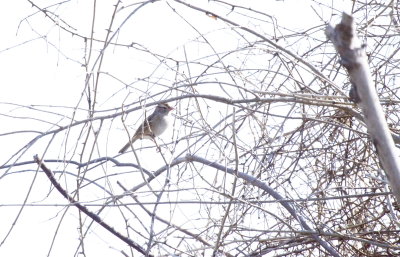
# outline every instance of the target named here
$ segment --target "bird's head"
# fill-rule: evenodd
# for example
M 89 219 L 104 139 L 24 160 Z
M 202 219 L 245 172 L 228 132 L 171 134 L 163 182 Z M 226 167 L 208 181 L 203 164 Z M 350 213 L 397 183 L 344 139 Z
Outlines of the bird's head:
M 161 103 L 159 104 L 158 104 L 156 108 L 159 112 L 167 114 L 168 113 L 172 110 L 175 108 L 173 108 L 166 103 Z

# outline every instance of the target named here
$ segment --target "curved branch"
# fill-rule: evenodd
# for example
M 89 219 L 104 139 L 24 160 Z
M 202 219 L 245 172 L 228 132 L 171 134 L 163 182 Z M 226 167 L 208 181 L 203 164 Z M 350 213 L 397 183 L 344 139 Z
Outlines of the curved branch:
M 327 106 L 350 110 L 344 106 L 349 105 L 349 103 L 332 100 L 326 100 L 318 99 L 310 97 L 301 97 L 297 95 L 276 97 L 264 98 L 258 98 L 258 97 L 247 99 L 231 99 L 229 98 L 206 94 L 186 94 L 174 97 L 163 100 L 157 101 L 139 106 L 133 107 L 129 109 L 112 114 L 94 117 L 87 119 L 82 120 L 51 130 L 44 132 L 37 136 L 27 143 L 24 147 L 27 147 L 34 144 L 36 141 L 45 136 L 55 134 L 78 125 L 84 124 L 87 122 L 92 122 L 98 120 L 112 119 L 121 115 L 129 113 L 144 108 L 157 105 L 160 103 L 166 103 L 180 100 L 190 98 L 199 98 L 211 100 L 216 102 L 223 103 L 231 105 L 235 105 L 253 103 L 273 103 L 288 102 L 320 106 Z M 398 143 L 400 143 L 400 137 L 392 132 L 392 137 Z M 356 112 L 350 112 L 356 117 L 358 116 Z
M 338 92 L 345 97 L 345 94 L 338 86 L 315 67 L 311 63 L 307 62 L 302 58 L 294 53 L 290 51 L 286 48 L 277 44 L 259 33 L 246 27 L 240 25 L 215 13 L 201 8 L 185 2 L 180 0 L 175 0 L 175 2 L 179 3 L 188 7 L 192 9 L 203 13 L 216 19 L 220 19 L 226 23 L 236 27 L 261 39 L 274 47 L 280 51 L 292 57 L 307 67 L 317 76 L 323 81 L 331 85 Z
M 270 187 L 265 183 L 252 176 L 245 173 L 236 171 L 233 169 L 228 168 L 219 164 L 197 156 L 193 155 L 188 155 L 185 157 L 185 161 L 190 162 L 198 162 L 216 169 L 236 176 L 244 180 L 252 185 L 257 187 L 263 190 L 277 200 L 285 200 L 280 194 Z M 300 223 L 302 227 L 310 232 L 312 237 L 327 251 L 333 256 L 340 257 L 340 254 L 330 245 L 326 242 L 321 239 L 318 232 L 312 230 L 305 220 L 294 208 L 291 203 L 281 201 L 280 204 Z
M 236 176 L 244 180 L 252 185 L 257 187 L 263 190 L 269 194 L 274 198 L 300 223 L 303 228 L 307 230 L 316 241 L 327 251 L 333 256 L 340 257 L 340 254 L 330 245 L 319 237 L 319 232 L 313 231 L 302 216 L 297 212 L 290 202 L 286 201 L 280 194 L 270 187 L 265 183 L 252 176 L 245 173 L 236 171 L 233 169 L 228 168 L 219 164 L 197 156 L 193 155 L 187 155 L 184 157 L 177 158 L 172 161 L 170 165 L 162 167 L 155 172 L 153 177 L 129 190 L 131 192 L 135 191 L 144 186 L 167 169 L 184 162 L 198 162 L 216 169 Z M 128 195 L 127 193 L 122 195 Z

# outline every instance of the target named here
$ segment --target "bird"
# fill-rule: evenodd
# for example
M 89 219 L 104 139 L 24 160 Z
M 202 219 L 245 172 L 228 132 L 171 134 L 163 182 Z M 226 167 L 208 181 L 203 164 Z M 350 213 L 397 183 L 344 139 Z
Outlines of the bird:
M 120 149 L 119 153 L 124 153 L 130 146 L 132 144 L 138 139 L 150 139 L 154 140 L 155 136 L 159 136 L 168 128 L 168 123 L 166 118 L 169 113 L 173 108 L 166 103 L 159 103 L 153 113 L 145 119 L 141 125 L 137 129 L 130 142 Z

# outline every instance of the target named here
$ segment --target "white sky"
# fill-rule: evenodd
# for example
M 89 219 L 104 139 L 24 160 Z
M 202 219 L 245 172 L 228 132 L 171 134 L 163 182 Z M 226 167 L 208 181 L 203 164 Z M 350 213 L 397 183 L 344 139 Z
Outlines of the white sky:
M 65 106 L 72 107 L 76 106 L 84 86 L 85 70 L 76 62 L 82 62 L 82 41 L 60 32 L 58 28 L 45 19 L 43 14 L 37 14 L 27 22 L 21 20 L 36 11 L 27 1 L 8 1 L 0 7 L 0 25 L 1 29 L 0 52 L 0 83 L 2 90 L 0 97 L 0 113 L 21 116 L 30 116 L 30 111 L 5 104 L 10 103 L 24 105 Z M 164 55 L 183 56 L 181 46 L 198 36 L 182 19 L 175 15 L 165 2 L 150 4 L 136 14 L 122 29 L 118 42 L 126 42 L 128 37 L 154 51 Z M 4 245 L 0 247 L 0 256 L 46 256 L 59 219 L 54 217 L 63 213 L 61 207 L 57 213 L 53 207 L 26 207 L 17 223 L 16 227 Z M 279 25 L 293 30 L 310 27 L 321 23 L 315 12 L 323 9 L 314 5 L 314 11 L 310 6 L 311 1 L 288 0 L 290 1 L 252 1 L 252 8 L 262 10 L 277 19 Z M 105 56 L 105 63 L 102 69 L 128 83 L 155 70 L 158 61 L 149 59 L 145 56 L 138 56 L 137 51 L 133 56 L 128 49 L 113 49 L 112 45 Z M 8 176 L 0 181 L 0 240 L 3 239 L 20 207 L 1 207 L 2 204 L 21 204 L 32 182 L 34 172 Z M 238 40 L 226 24 L 194 11 L 188 11 L 172 3 L 202 33 L 206 33 L 218 52 L 237 47 Z M 56 12 L 63 18 L 85 35 L 90 31 L 92 10 L 92 1 L 73 1 L 60 7 Z M 76 217 L 69 213 L 62 224 L 68 224 L 69 219 L 73 225 L 72 229 L 63 227 L 58 235 L 52 256 L 72 256 L 77 243 L 76 236 Z M 50 129 L 49 124 L 26 119 L 9 118 L 0 115 L 0 133 L 10 132 L 14 130 L 43 130 Z M 95 237 L 93 244 L 87 243 L 91 256 L 122 256 L 108 246 L 125 246 L 107 233 L 102 233 L 100 237 Z M 0 163 L 4 163 L 36 134 L 30 137 L 18 135 L 0 137 Z M 46 203 L 66 203 L 53 191 L 48 198 L 49 184 L 43 174 L 39 174 L 32 189 L 28 202 L 37 201 L 46 198 Z M 115 93 L 116 81 L 106 76 L 99 85 L 102 89 L 98 104 L 102 110 L 116 106 L 109 99 L 108 92 Z M 109 21 L 110 5 L 102 6 L 107 2 L 116 1 L 97 1 L 98 7 L 96 25 L 96 37 L 101 38 Z M 111 156 L 123 145 L 126 140 L 122 125 L 118 124 L 113 133 L 119 133 L 108 150 Z M 254 19 L 250 21 L 245 17 L 232 16 L 238 23 L 257 29 L 262 32 L 266 29 L 258 25 Z M 191 42 L 187 55 L 201 57 L 204 52 L 203 45 Z M 224 14 L 230 10 L 205 1 L 199 1 L 199 6 Z M 47 143 L 45 139 L 23 156 L 22 161 L 31 160 L 32 154 L 40 152 Z M 128 103 L 134 93 L 128 90 L 121 90 L 115 97 Z M 46 120 L 50 114 L 33 112 L 36 119 Z M 349 1 L 335 1 L 336 9 L 343 10 L 342 4 Z M 332 13 L 319 13 L 328 22 L 332 17 Z M 152 165 L 155 160 L 143 160 L 144 165 Z M 168 76 L 160 77 L 160 81 L 173 81 Z M 72 115 L 72 110 L 64 109 L 65 115 Z M 41 6 L 46 6 L 45 1 L 34 1 Z M 62 117 L 52 116 L 53 121 L 62 120 Z M 141 117 L 127 117 L 135 122 Z M 48 40 L 38 37 L 45 34 L 49 36 Z M 248 1 L 237 1 L 242 3 L 246 5 Z M 123 21 L 117 18 L 117 24 Z M 221 45 L 215 44 L 220 39 Z M 71 58 L 67 60 L 63 54 Z M 57 148 L 53 145 L 52 151 Z M 92 58 L 97 58 L 95 53 Z

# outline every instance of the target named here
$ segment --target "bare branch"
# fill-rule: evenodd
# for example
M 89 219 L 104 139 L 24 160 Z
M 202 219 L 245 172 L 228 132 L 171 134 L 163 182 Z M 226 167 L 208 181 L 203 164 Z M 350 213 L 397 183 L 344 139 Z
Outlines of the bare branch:
M 357 38 L 354 18 L 344 12 L 341 21 L 335 28 L 328 26 L 326 31 L 327 35 L 334 45 L 341 57 L 343 65 L 348 71 L 352 85 L 350 93 L 355 102 L 359 104 L 363 110 L 364 118 L 366 124 L 373 143 L 376 149 L 381 164 L 386 173 L 388 179 L 398 203 L 400 204 L 400 164 L 398 155 L 385 118 L 385 115 L 379 102 L 378 96 L 370 74 L 367 57 L 365 51 L 365 46 L 361 45 L 360 40 Z
M 104 228 L 117 237 L 139 252 L 147 256 L 154 256 L 145 252 L 147 251 L 129 238 L 123 235 L 118 232 L 112 227 L 106 223 L 97 215 L 90 211 L 84 206 L 73 199 L 61 186 L 54 177 L 54 176 L 51 170 L 47 168 L 45 164 L 41 161 L 37 155 L 35 155 L 34 160 L 40 167 L 45 173 L 54 187 L 60 192 L 62 196 L 84 213 Z

